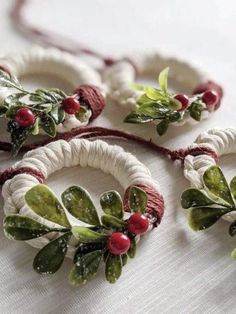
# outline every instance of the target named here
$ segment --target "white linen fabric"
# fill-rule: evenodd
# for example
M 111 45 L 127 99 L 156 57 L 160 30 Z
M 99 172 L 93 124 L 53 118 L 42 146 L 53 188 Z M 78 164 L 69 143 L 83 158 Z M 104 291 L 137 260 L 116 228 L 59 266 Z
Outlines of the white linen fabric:
M 228 256 L 235 246 L 235 240 L 227 234 L 229 223 L 222 220 L 204 232 L 196 233 L 188 228 L 184 210 L 180 207 L 180 194 L 189 187 L 189 181 L 184 178 L 183 169 L 174 166 L 169 160 L 165 160 L 148 150 L 135 144 L 121 141 L 109 141 L 120 145 L 126 150 L 136 155 L 138 159 L 148 167 L 154 177 L 159 183 L 165 198 L 166 210 L 162 222 L 158 228 L 140 241 L 136 257 L 124 267 L 122 277 L 114 286 L 105 281 L 103 268 L 93 281 L 80 288 L 71 287 L 67 281 L 67 275 L 72 263 L 68 258 L 59 272 L 52 276 L 40 276 L 32 270 L 32 262 L 37 250 L 24 243 L 6 239 L 0 227 L 0 314 L 7 314 L 134 314 L 200 314 L 234 314 L 236 310 L 235 302 L 236 280 L 236 263 Z M 124 124 L 122 121 L 125 115 L 122 108 L 112 105 L 106 107 L 103 114 L 94 122 L 98 125 L 122 129 L 132 132 L 174 149 L 191 145 L 200 133 L 216 126 L 221 128 L 235 127 L 236 116 L 235 105 L 236 93 L 235 22 L 236 3 L 232 0 L 193 1 L 153 0 L 143 1 L 131 0 L 121 1 L 103 0 L 71 1 L 61 0 L 32 0 L 25 12 L 29 21 L 42 27 L 68 36 L 110 55 L 116 54 L 121 55 L 140 48 L 166 51 L 170 54 L 180 56 L 191 62 L 194 58 L 204 70 L 210 73 L 210 77 L 222 83 L 226 94 L 222 103 L 222 107 L 207 119 L 193 128 L 187 125 L 180 128 L 170 128 L 167 135 L 161 138 L 157 137 L 153 128 Z M 46 182 L 59 196 L 69 185 L 80 185 L 90 191 L 94 200 L 98 200 L 101 193 L 112 188 L 124 193 L 118 182 L 109 175 L 92 168 L 69 168 L 52 174 Z M 0 31 L 1 55 L 12 51 L 19 52 L 32 45 L 11 28 L 7 17 L 12 1 L 8 0 L 0 0 L 0 7 L 1 33 Z M 220 157 L 220 164 L 229 179 L 235 176 L 235 154 Z M 6 153 L 0 153 L 0 167 L 4 168 L 16 162 Z M 0 140 L 6 137 L 5 124 L 0 126 Z M 55 82 L 50 81 L 48 86 L 53 87 Z M 1 221 L 4 215 L 2 210 L 0 215 Z M 1 198 L 0 203 L 2 209 L 3 203 Z

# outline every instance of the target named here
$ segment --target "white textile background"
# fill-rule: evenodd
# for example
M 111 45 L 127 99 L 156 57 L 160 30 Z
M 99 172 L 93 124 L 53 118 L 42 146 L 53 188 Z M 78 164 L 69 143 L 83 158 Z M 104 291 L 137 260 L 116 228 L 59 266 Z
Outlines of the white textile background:
M 67 282 L 67 274 L 71 263 L 68 259 L 56 275 L 41 277 L 32 270 L 32 262 L 36 250 L 23 243 L 19 243 L 5 239 L 1 227 L 0 234 L 0 314 L 25 313 L 33 314 L 44 313 L 188 313 L 235 313 L 236 263 L 229 256 L 231 251 L 236 245 L 236 241 L 228 236 L 227 231 L 228 223 L 223 221 L 205 232 L 195 233 L 188 228 L 185 214 L 180 205 L 180 194 L 189 185 L 184 178 L 181 168 L 177 168 L 170 162 L 139 146 L 119 141 L 111 141 L 119 144 L 134 154 L 149 167 L 154 177 L 159 180 L 166 203 L 166 212 L 162 223 L 159 228 L 146 237 L 139 245 L 137 257 L 125 267 L 121 279 L 113 286 L 105 281 L 102 268 L 95 280 L 80 288 L 72 288 Z M 124 54 L 133 50 L 160 49 L 197 62 L 223 84 L 226 94 L 221 108 L 209 119 L 194 127 L 186 126 L 177 129 L 173 128 L 162 139 L 158 140 L 152 127 L 125 125 L 121 122 L 124 114 L 120 108 L 109 105 L 102 116 L 94 123 L 104 126 L 123 129 L 134 132 L 147 138 L 152 137 L 160 143 L 172 148 L 184 147 L 191 143 L 201 131 L 216 126 L 223 127 L 236 126 L 236 39 L 235 35 L 236 23 L 236 2 L 232 0 L 187 1 L 179 0 L 135 0 L 118 1 L 112 0 L 67 0 L 33 0 L 26 11 L 26 16 L 30 21 L 47 29 L 69 36 L 106 54 Z M 96 200 L 103 191 L 114 188 L 122 192 L 117 182 L 111 177 L 97 170 L 76 168 L 64 170 L 50 177 L 48 184 L 59 194 L 69 185 L 78 184 L 87 188 Z M 13 51 L 17 52 L 32 45 L 14 30 L 7 15 L 12 3 L 10 0 L 0 0 L 0 54 Z M 220 161 L 229 179 L 235 174 L 235 156 L 227 156 Z M 0 153 L 0 167 L 4 168 L 14 163 L 7 153 Z M 44 83 L 42 78 L 36 82 Z M 0 137 L 4 139 L 4 131 Z M 1 131 L 6 127 L 2 124 Z M 2 221 L 3 215 L 2 211 L 0 215 Z

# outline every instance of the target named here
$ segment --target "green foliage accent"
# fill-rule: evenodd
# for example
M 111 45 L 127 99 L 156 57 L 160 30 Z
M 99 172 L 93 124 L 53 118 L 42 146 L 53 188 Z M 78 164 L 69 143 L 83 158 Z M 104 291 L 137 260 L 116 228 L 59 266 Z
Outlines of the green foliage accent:
M 231 211 L 227 208 L 219 208 L 205 207 L 201 207 L 199 208 L 193 208 L 189 209 L 188 218 L 188 222 L 191 228 L 195 231 L 199 231 L 208 228 L 218 221 L 220 217 Z
M 77 119 L 78 120 L 81 122 L 82 122 L 82 123 L 87 121 L 87 110 L 86 108 L 81 106 L 79 111 L 75 114 L 75 116 Z
M 169 113 L 170 113 L 170 109 L 167 107 L 159 103 L 147 103 L 142 105 L 141 105 L 138 110 L 138 113 L 149 117 L 155 119 L 164 119 L 168 112 Z
M 234 260 L 235 258 L 236 260 L 236 248 L 232 251 L 231 256 Z
M 236 176 L 231 180 L 230 185 L 230 187 L 232 195 L 236 201 Z
M 203 180 L 205 185 L 212 195 L 214 195 L 220 202 L 221 203 L 226 206 L 233 207 L 235 206 L 228 184 L 220 168 L 216 166 L 212 166 L 206 170 L 203 176 Z
M 46 115 L 45 113 L 40 119 L 40 126 L 45 133 L 51 137 L 55 137 L 56 135 L 56 124 L 53 118 L 48 114 Z
M 102 223 L 105 227 L 115 229 L 115 230 L 117 229 L 121 229 L 127 225 L 128 224 L 124 221 L 120 219 L 110 215 L 103 215 L 101 218 Z
M 78 186 L 72 186 L 67 189 L 67 190 L 63 192 L 62 197 L 62 201 L 65 207 L 73 216 L 82 221 L 91 225 L 98 225 L 100 224 L 98 215 L 95 207 L 88 192 L 84 189 Z
M 132 112 L 128 114 L 124 120 L 124 122 L 128 123 L 141 124 L 152 122 L 154 119 L 141 113 L 137 112 Z
M 127 264 L 128 260 L 128 255 L 126 254 L 122 254 L 124 255 L 121 255 L 122 262 L 122 266 L 125 266 Z
M 123 203 L 122 199 L 119 193 L 115 191 L 110 191 L 103 193 L 100 197 L 100 203 L 103 210 L 106 214 L 111 215 L 118 218 L 122 219 L 124 214 Z
M 144 213 L 146 208 L 148 199 L 146 194 L 145 191 L 138 187 L 134 186 L 130 188 L 129 193 L 129 205 L 130 209 L 134 212 L 140 212 Z
M 105 271 L 106 278 L 109 283 L 114 283 L 118 280 L 121 275 L 122 271 L 122 258 L 120 257 L 122 256 L 109 254 L 106 260 Z
M 102 252 L 103 251 L 99 250 L 97 251 L 91 252 L 80 257 L 79 261 L 77 263 L 72 269 L 69 275 L 69 282 L 73 285 L 78 285 L 85 284 L 90 280 L 94 278 L 97 273 L 101 260 L 102 256 Z
M 134 258 L 136 254 L 136 242 L 135 238 L 131 240 L 130 250 L 129 248 L 128 253 L 128 255 L 130 258 Z
M 39 251 L 35 258 L 33 263 L 33 267 L 35 271 L 41 274 L 52 274 L 56 272 L 61 266 L 64 260 L 68 247 L 68 243 L 70 239 L 71 235 L 71 232 L 69 232 L 50 242 Z
M 106 235 L 92 230 L 86 227 L 77 226 L 73 226 L 72 229 L 72 233 L 76 239 L 77 239 L 82 243 L 99 242 L 104 241 L 108 238 L 107 237 Z
M 31 127 L 27 128 L 19 127 L 16 128 L 14 127 L 11 132 L 11 142 L 12 144 L 11 153 L 13 157 L 16 157 L 21 148 L 27 139 L 28 137 L 32 132 L 33 128 Z M 12 128 L 11 127 L 8 123 L 8 130 Z
M 160 72 L 158 80 L 159 85 L 161 90 L 166 94 L 167 92 L 167 85 L 168 79 L 169 67 L 166 68 Z
M 194 120 L 199 121 L 201 120 L 202 111 L 204 110 L 203 103 L 201 101 L 197 100 L 198 101 L 195 101 L 190 105 L 188 110 L 190 114 L 190 115 Z
M 204 206 L 213 205 L 214 203 L 214 201 L 209 198 L 206 194 L 199 190 L 195 188 L 191 188 L 183 192 L 182 196 L 181 197 L 181 204 L 184 209 L 187 209 L 191 207 L 200 207 Z
M 22 241 L 29 240 L 35 238 L 37 238 L 50 232 L 52 230 L 51 229 L 44 225 L 28 217 L 21 216 L 17 215 L 10 215 L 12 216 L 7 216 L 4 220 L 3 224 L 5 236 L 10 239 L 17 240 L 24 240 Z
M 167 131 L 169 126 L 169 122 L 168 119 L 163 119 L 158 125 L 157 123 L 156 129 L 157 133 L 161 136 L 165 134 Z
M 45 219 L 49 220 L 62 226 L 69 227 L 70 227 L 70 223 L 69 223 L 64 210 L 57 198 L 48 187 L 42 184 L 38 184 L 29 190 L 25 195 L 25 199 L 28 206 L 37 214 Z

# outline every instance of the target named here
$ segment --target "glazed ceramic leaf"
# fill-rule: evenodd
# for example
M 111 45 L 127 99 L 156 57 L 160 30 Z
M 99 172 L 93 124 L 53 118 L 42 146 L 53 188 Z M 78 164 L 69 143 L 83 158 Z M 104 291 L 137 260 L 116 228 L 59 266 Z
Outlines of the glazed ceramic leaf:
M 141 105 L 138 110 L 138 114 L 139 113 L 152 118 L 155 119 L 161 119 L 165 118 L 166 114 L 170 111 L 168 107 L 158 103 L 146 103 L 148 104 Z
M 137 104 L 141 106 L 142 105 L 147 103 L 151 103 L 149 102 L 153 103 L 153 101 L 149 98 L 145 95 L 147 94 L 144 94 L 140 96 L 137 101 Z
M 98 242 L 105 241 L 107 238 L 108 237 L 104 234 L 99 233 L 88 228 L 84 227 L 77 226 L 73 226 L 72 228 L 72 232 L 75 238 L 79 240 L 82 243 Z
M 75 253 L 74 258 L 74 263 L 75 263 L 79 262 L 80 258 L 85 255 L 89 253 L 94 251 L 103 250 L 105 248 L 106 244 L 106 242 L 101 242 L 95 243 L 97 242 L 92 242 L 90 243 L 80 244 Z
M 165 134 L 169 126 L 169 121 L 167 119 L 163 119 L 160 123 L 156 125 L 156 129 L 157 133 L 161 136 Z
M 169 69 L 169 67 L 166 68 L 160 72 L 158 80 L 159 84 L 161 90 L 165 93 L 167 92 L 167 84 Z
M 214 201 L 213 201 L 204 194 L 204 193 L 197 189 L 193 188 L 192 188 L 183 192 L 182 196 L 181 197 L 181 204 L 184 209 L 187 209 L 191 207 L 199 207 L 206 206 L 214 204 Z
M 46 134 L 50 136 L 51 137 L 55 137 L 56 135 L 56 126 L 55 122 L 52 117 L 48 114 L 44 114 L 40 119 L 40 126 Z
M 3 223 L 4 231 L 5 235 L 10 239 L 18 240 L 22 240 L 24 241 L 39 237 L 48 233 L 52 230 L 46 226 L 28 217 L 16 215 L 12 215 L 5 218 Z
M 231 192 L 235 200 L 236 200 L 236 177 L 235 177 L 231 180 L 230 185 Z
M 62 197 L 62 201 L 65 207 L 73 216 L 82 221 L 89 224 L 94 225 L 98 225 L 100 224 L 98 215 L 95 207 L 92 201 L 90 196 L 87 191 L 78 186 L 72 186 L 67 189 L 67 190 L 63 192 Z
M 236 235 L 236 221 L 235 221 L 232 223 L 231 224 L 229 228 L 229 233 L 232 237 Z
M 91 252 L 82 256 L 79 260 L 79 261 L 72 269 L 69 275 L 69 282 L 74 285 L 76 285 L 85 284 L 95 276 L 98 270 L 99 266 L 102 256 L 102 252 L 103 251 L 99 250 L 97 251 Z
M 121 197 L 119 193 L 115 191 L 109 191 L 104 193 L 103 193 L 100 198 L 100 203 L 103 210 L 106 214 L 114 216 L 118 218 L 122 219 L 124 214 L 123 206 L 123 202 Z
M 132 239 L 131 242 L 130 249 L 128 251 L 128 255 L 130 258 L 134 258 L 136 253 L 136 243 L 135 239 Z
M 130 188 L 129 195 L 129 206 L 132 212 L 140 212 L 144 213 L 147 205 L 147 201 L 148 201 L 147 195 L 144 190 L 135 186 L 134 186 Z
M 25 198 L 27 205 L 37 214 L 45 219 L 49 220 L 53 222 L 66 227 L 70 227 L 70 225 L 68 221 L 64 210 L 62 206 L 59 202 L 56 197 L 51 191 L 48 187 L 42 184 L 38 184 L 32 188 L 26 193 Z
M 221 199 L 227 203 L 230 207 L 234 206 L 234 202 L 232 198 L 230 190 L 226 180 L 220 168 L 216 166 L 212 166 L 206 170 L 203 176 L 203 180 L 205 185 L 212 194 L 216 197 Z
M 70 239 L 71 235 L 71 232 L 69 232 L 64 234 L 58 238 L 50 242 L 44 247 L 39 251 L 35 258 L 33 263 L 33 267 L 35 271 L 41 274 L 52 274 L 56 272 L 61 266 L 64 260 L 68 247 L 68 243 Z
M 166 101 L 167 99 L 167 97 L 162 94 L 161 91 L 155 88 L 148 86 L 147 85 L 144 89 L 146 95 L 149 99 L 153 100 Z
M 102 223 L 104 226 L 108 228 L 119 229 L 125 226 L 126 226 L 126 222 L 120 219 L 110 215 L 103 215 L 101 218 Z
M 121 275 L 122 271 L 122 260 L 120 255 L 115 255 L 109 254 L 106 260 L 105 270 L 106 278 L 109 283 L 114 283 L 118 280 Z
M 124 120 L 124 122 L 129 123 L 141 124 L 146 123 L 152 122 L 154 119 L 148 116 L 146 116 L 143 114 L 136 112 L 130 112 L 132 113 L 128 114 Z
M 188 217 L 188 221 L 191 228 L 196 231 L 202 230 L 208 228 L 218 221 L 220 217 L 229 212 L 230 210 L 226 208 L 219 208 L 203 207 L 201 208 L 192 208 L 189 210 Z

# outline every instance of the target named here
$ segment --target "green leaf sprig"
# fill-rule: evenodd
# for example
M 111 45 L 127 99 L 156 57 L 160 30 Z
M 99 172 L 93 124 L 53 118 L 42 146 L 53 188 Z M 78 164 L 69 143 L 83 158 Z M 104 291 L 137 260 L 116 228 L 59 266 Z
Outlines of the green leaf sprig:
M 236 211 L 236 176 L 231 181 L 229 185 L 221 169 L 217 166 L 212 166 L 206 170 L 203 176 L 204 188 L 200 190 L 195 188 L 189 189 L 182 193 L 181 202 L 183 209 L 188 209 L 188 222 L 191 228 L 196 231 L 203 230 L 210 227 L 214 224 L 224 215 L 231 212 Z M 229 234 L 233 237 L 236 233 L 236 220 L 229 226 Z M 232 257 L 236 258 L 236 248 L 232 253 Z
M 165 134 L 170 124 L 181 121 L 186 115 L 190 115 L 194 120 L 199 121 L 201 120 L 202 111 L 207 110 L 205 105 L 202 101 L 199 95 L 194 95 L 189 98 L 189 104 L 187 108 L 183 110 L 180 101 L 174 98 L 175 95 L 168 90 L 168 77 L 169 69 L 168 67 L 161 71 L 158 78 L 159 89 L 148 86 L 142 86 L 131 84 L 132 88 L 143 92 L 143 94 L 138 98 L 137 103 L 138 108 L 127 115 L 123 122 L 141 124 L 155 121 L 159 121 L 156 127 L 156 130 L 159 135 Z
M 20 84 L 17 78 L 13 75 L 10 76 L 7 72 L 0 70 L 0 86 L 17 90 L 18 92 L 9 95 L 0 106 L 0 116 L 9 119 L 7 131 L 11 134 L 12 151 L 12 155 L 16 156 L 24 143 L 30 135 L 37 135 L 40 129 L 44 131 L 49 137 L 56 137 L 56 126 L 65 121 L 65 112 L 62 104 L 66 97 L 69 97 L 61 90 L 56 88 L 46 89 L 41 88 L 31 92 L 24 89 Z M 34 114 L 35 118 L 34 123 L 28 127 L 19 126 L 15 119 L 18 110 L 22 108 L 27 108 Z M 79 120 L 83 122 L 87 112 L 86 105 L 82 104 L 79 111 L 74 116 Z
M 119 278 L 122 272 L 122 268 L 127 263 L 128 257 L 134 258 L 136 250 L 136 239 L 134 234 L 130 234 L 127 227 L 128 220 L 124 218 L 124 207 L 122 199 L 119 193 L 115 191 L 109 191 L 102 194 L 100 198 L 100 203 L 104 213 L 100 218 L 88 192 L 79 186 L 74 186 L 70 187 L 62 193 L 62 205 L 52 191 L 46 185 L 40 184 L 30 189 L 25 196 L 26 203 L 36 215 L 43 217 L 46 220 L 54 223 L 56 227 L 52 228 L 29 217 L 18 215 L 13 215 L 7 216 L 4 220 L 4 231 L 7 238 L 17 240 L 24 241 L 34 239 L 53 232 L 57 234 L 55 239 L 51 241 L 38 252 L 34 259 L 33 267 L 37 273 L 44 274 L 52 274 L 59 270 L 65 258 L 71 238 L 73 237 L 78 240 L 78 245 L 73 259 L 74 265 L 69 275 L 69 282 L 74 285 L 84 284 L 93 278 L 97 273 L 101 261 L 105 262 L 105 274 L 108 282 L 113 283 Z M 121 232 L 125 234 L 130 238 L 131 244 L 127 254 L 115 255 L 111 254 L 107 246 L 108 239 L 113 232 Z M 147 205 L 147 195 L 143 190 L 134 186 L 130 189 L 129 196 L 129 204 L 131 212 L 136 212 L 144 213 Z M 75 218 L 89 225 L 88 227 L 77 225 L 71 225 L 67 217 L 66 210 L 71 215 Z

